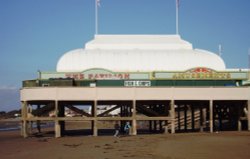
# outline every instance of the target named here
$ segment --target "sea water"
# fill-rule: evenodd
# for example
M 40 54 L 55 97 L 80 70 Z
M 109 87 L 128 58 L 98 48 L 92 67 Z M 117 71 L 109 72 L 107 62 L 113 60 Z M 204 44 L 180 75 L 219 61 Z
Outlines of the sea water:
M 21 128 L 20 122 L 0 122 L 0 131 L 9 131 L 20 130 Z M 48 122 L 44 123 L 40 123 L 40 127 L 43 128 L 53 127 L 54 125 L 55 124 L 51 122 Z M 31 125 L 32 123 L 32 128 L 37 128 L 37 122 L 32 122 Z

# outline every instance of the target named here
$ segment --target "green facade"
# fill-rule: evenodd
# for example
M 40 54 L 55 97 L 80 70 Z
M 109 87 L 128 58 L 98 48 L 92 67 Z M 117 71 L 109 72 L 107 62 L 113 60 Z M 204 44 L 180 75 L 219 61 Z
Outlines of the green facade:
M 150 72 L 113 72 L 109 70 L 98 68 L 89 69 L 82 72 L 39 72 L 39 77 L 35 80 L 31 80 L 23 81 L 23 87 L 162 87 L 166 86 L 167 87 L 190 86 L 194 87 L 199 86 L 241 86 L 248 82 L 249 72 L 240 70 L 232 71 L 217 71 L 207 68 L 198 67 L 184 71 L 158 71 Z
M 97 87 L 125 87 L 125 86 L 124 82 L 128 80 L 93 80 L 95 81 L 84 80 L 80 81 L 80 80 L 75 81 L 73 80 L 30 80 L 28 81 L 23 81 L 23 87 L 73 87 L 71 86 L 80 87 L 90 87 L 92 83 L 93 85 Z M 176 87 L 181 86 L 194 86 L 192 87 L 199 86 L 241 86 L 242 82 L 241 81 L 231 80 L 148 80 L 150 81 L 147 81 L 151 83 L 150 87 L 157 87 L 172 86 Z M 143 87 L 143 85 L 140 86 Z

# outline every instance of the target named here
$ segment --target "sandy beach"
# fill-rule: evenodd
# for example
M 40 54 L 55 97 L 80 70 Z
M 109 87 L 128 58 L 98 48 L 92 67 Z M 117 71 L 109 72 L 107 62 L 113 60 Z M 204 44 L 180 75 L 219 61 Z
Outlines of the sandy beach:
M 134 136 L 122 136 L 118 138 L 111 136 L 100 136 L 96 137 L 90 136 L 67 136 L 57 139 L 52 136 L 42 136 L 30 137 L 25 139 L 20 136 L 20 131 L 7 131 L 3 132 L 0 132 L 0 154 L 2 159 L 30 159 L 34 158 L 39 159 L 98 159 L 123 159 L 127 158 L 144 159 L 224 159 L 250 159 L 250 132 L 221 132 L 212 134 L 208 133 L 163 134 L 142 135 Z

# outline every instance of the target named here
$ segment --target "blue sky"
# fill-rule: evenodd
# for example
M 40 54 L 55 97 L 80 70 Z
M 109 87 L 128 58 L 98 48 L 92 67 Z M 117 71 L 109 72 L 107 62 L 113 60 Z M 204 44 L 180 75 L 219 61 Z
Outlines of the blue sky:
M 0 0 L 0 91 L 17 90 L 21 87 L 21 81 L 29 79 L 33 79 L 37 77 L 37 70 L 48 71 L 55 71 L 58 59 L 66 52 L 73 49 L 84 47 L 85 43 L 94 37 L 95 27 L 95 5 L 94 7 L 95 0 Z M 218 45 L 221 44 L 223 48 L 222 56 L 228 68 L 248 68 L 248 50 L 250 47 L 250 0 L 180 0 L 179 17 L 179 31 L 182 38 L 192 43 L 194 47 L 208 50 L 214 52 L 218 52 Z M 101 6 L 99 9 L 99 34 L 175 34 L 175 0 L 101 0 Z M 0 110 L 15 104 L 6 104 L 6 98 L 0 96 Z

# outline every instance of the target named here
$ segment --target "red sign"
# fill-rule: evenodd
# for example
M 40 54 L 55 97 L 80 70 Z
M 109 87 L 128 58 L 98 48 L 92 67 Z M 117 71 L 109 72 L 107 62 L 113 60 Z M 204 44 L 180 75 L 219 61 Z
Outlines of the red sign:
M 129 79 L 130 76 L 129 73 L 119 73 L 115 74 L 107 73 L 92 73 L 88 74 L 78 73 L 67 73 L 64 75 L 68 78 L 73 78 L 77 80 L 81 80 L 88 79 L 92 80 L 95 79 Z

